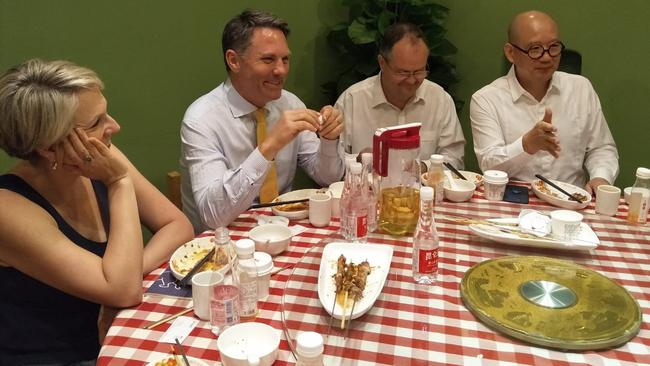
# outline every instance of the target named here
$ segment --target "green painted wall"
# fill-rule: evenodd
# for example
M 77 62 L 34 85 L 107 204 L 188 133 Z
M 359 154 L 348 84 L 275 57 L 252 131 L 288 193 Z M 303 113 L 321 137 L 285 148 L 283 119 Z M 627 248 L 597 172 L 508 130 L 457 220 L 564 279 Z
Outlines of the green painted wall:
M 286 87 L 301 97 L 309 107 L 318 108 L 327 101 L 320 91 L 320 85 L 334 73 L 334 59 L 325 43 L 326 27 L 345 19 L 346 11 L 337 0 L 216 1 L 136 0 L 93 1 L 83 0 L 0 0 L 0 70 L 29 58 L 68 59 L 96 70 L 105 81 L 110 113 L 122 124 L 122 132 L 113 139 L 149 179 L 160 187 L 164 187 L 164 172 L 177 169 L 179 149 L 179 125 L 185 108 L 196 98 L 216 86 L 225 76 L 220 47 L 220 34 L 226 21 L 246 7 L 259 8 L 273 12 L 287 19 L 293 31 L 289 40 L 292 51 L 292 69 Z M 533 8 L 548 11 L 558 19 L 565 44 L 583 53 L 583 74 L 591 79 L 600 96 L 606 116 L 619 147 L 621 158 L 621 174 L 616 185 L 624 186 L 632 184 L 634 168 L 641 165 L 650 166 L 649 132 L 641 125 L 649 119 L 643 108 L 646 97 L 650 95 L 650 43 L 647 39 L 650 35 L 650 2 L 639 0 L 616 2 L 605 0 L 583 1 L 549 0 L 542 2 L 529 0 L 461 1 L 444 0 L 440 2 L 452 9 L 447 27 L 449 37 L 460 50 L 456 60 L 462 81 L 455 88 L 455 95 L 468 102 L 474 91 L 502 74 L 503 68 L 502 48 L 508 21 L 517 12 Z M 470 138 L 467 103 L 460 114 L 466 137 Z M 14 162 L 0 153 L 0 171 L 6 171 Z M 471 144 L 466 153 L 468 166 L 477 168 Z

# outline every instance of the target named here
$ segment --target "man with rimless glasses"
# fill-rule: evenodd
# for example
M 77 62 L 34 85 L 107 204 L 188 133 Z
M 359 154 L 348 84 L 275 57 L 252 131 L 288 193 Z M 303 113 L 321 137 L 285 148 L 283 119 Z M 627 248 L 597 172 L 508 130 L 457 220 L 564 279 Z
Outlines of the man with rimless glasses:
M 445 155 L 447 161 L 458 168 L 463 168 L 464 139 L 452 98 L 442 87 L 426 79 L 428 73 L 427 64 L 429 50 L 425 42 L 423 33 L 417 26 L 407 23 L 397 23 L 387 28 L 381 41 L 378 58 L 380 73 L 355 84 L 343 92 L 336 103 L 335 108 L 343 112 L 345 129 L 341 143 L 341 149 L 347 154 L 356 154 L 371 150 L 374 131 L 378 128 L 417 122 L 422 123 L 420 134 L 420 158 L 428 160 L 433 153 Z
M 612 184 L 619 173 L 617 149 L 603 114 L 599 99 L 590 82 L 584 77 L 557 71 L 564 46 L 560 39 L 557 24 L 549 15 L 535 10 L 516 15 L 508 30 L 508 41 L 504 47 L 505 56 L 513 65 L 507 75 L 482 88 L 473 95 L 470 106 L 470 114 L 475 150 L 481 170 L 495 169 L 506 171 L 511 178 L 527 181 L 535 180 L 535 174 L 581 186 L 591 193 L 601 184 Z

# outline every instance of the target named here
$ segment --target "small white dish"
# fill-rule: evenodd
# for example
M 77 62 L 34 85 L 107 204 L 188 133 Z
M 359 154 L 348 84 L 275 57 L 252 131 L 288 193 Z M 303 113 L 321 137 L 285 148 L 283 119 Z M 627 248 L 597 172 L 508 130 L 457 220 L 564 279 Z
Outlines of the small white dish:
M 255 242 L 255 250 L 267 253 L 271 255 L 275 255 L 279 254 L 287 249 L 291 241 L 293 234 L 290 228 L 286 226 L 278 224 L 265 224 L 256 227 L 249 231 L 248 236 L 251 239 Z
M 483 183 L 483 176 L 480 174 L 474 172 L 461 170 L 459 172 L 469 181 L 474 183 L 477 187 L 481 186 Z M 428 186 L 427 177 L 427 173 L 422 173 L 421 178 L 421 184 L 427 186 Z M 451 172 L 452 177 L 460 179 L 454 174 L 456 173 Z
M 588 206 L 592 199 L 592 197 L 588 192 L 581 188 L 568 183 L 552 180 L 551 181 L 566 191 L 572 194 L 579 194 L 587 198 L 580 203 L 570 199 L 564 194 L 539 179 L 535 179 L 531 184 L 532 189 L 537 197 L 557 207 L 573 210 L 578 210 L 583 209 Z
M 490 219 L 488 221 L 504 225 L 499 227 L 483 224 L 469 224 L 470 231 L 479 236 L 497 242 L 510 245 L 531 247 L 538 248 L 549 248 L 569 250 L 588 250 L 596 248 L 600 243 L 599 239 L 590 227 L 585 223 L 581 221 L 579 233 L 571 240 L 556 239 L 552 237 L 534 237 L 532 234 L 528 234 L 532 237 L 523 237 L 515 233 L 507 232 L 510 230 L 518 230 L 518 226 L 512 226 L 512 229 L 508 225 L 518 225 L 519 218 L 505 218 L 501 219 Z
M 212 235 L 207 237 L 196 238 L 188 242 L 177 248 L 170 258 L 169 263 L 170 268 L 174 277 L 179 280 L 183 279 L 186 274 L 193 268 L 195 263 L 202 259 L 216 244 Z M 213 270 L 218 272 L 225 276 L 231 268 L 228 264 L 217 269 L 212 261 L 208 261 L 202 268 L 200 271 L 204 271 Z M 229 255 L 228 263 L 233 255 L 228 249 L 229 253 L 219 253 L 216 255 Z
M 248 322 L 246 323 L 240 323 L 227 328 L 221 333 L 217 339 L 217 347 L 220 353 L 222 364 L 226 366 L 245 366 L 252 365 L 269 366 L 273 364 L 277 358 L 279 345 L 281 338 L 280 331 L 266 324 L 257 322 Z
M 346 319 L 355 319 L 361 316 L 371 309 L 383 288 L 391 265 L 393 250 L 391 246 L 379 244 L 354 244 L 346 242 L 334 242 L 326 245 L 323 251 L 319 272 L 318 283 L 318 293 L 321 304 L 330 315 L 340 320 L 345 312 Z M 337 260 L 342 253 L 348 262 L 358 264 L 367 260 L 371 267 L 371 272 L 368 276 L 365 289 L 363 291 L 363 297 L 354 305 L 354 311 L 350 314 L 352 306 L 352 300 L 345 309 L 338 302 L 334 304 L 336 300 L 336 285 L 334 281 L 334 276 L 337 271 Z
M 167 356 L 159 358 L 153 361 L 148 362 L 146 366 L 154 366 L 167 365 L 163 362 L 167 360 L 173 359 L 173 356 Z M 187 356 L 190 365 L 188 366 L 208 366 L 208 363 L 201 360 L 193 357 Z M 181 355 L 177 355 L 177 360 L 181 363 L 178 365 L 182 365 L 182 357 Z
M 444 191 L 444 197 L 450 201 L 455 202 L 463 202 L 467 201 L 471 198 L 475 191 L 476 185 L 470 181 L 459 179 L 453 179 L 454 184 L 454 188 L 451 188 L 449 180 L 445 180 L 443 185 Z
M 275 206 L 272 207 L 272 211 L 274 215 L 283 216 L 295 220 L 308 218 L 308 202 L 303 202 L 305 203 L 294 204 L 290 206 L 285 205 Z M 302 189 L 300 190 L 291 191 L 277 197 L 273 202 L 305 199 L 309 199 L 310 196 L 318 191 L 317 189 Z

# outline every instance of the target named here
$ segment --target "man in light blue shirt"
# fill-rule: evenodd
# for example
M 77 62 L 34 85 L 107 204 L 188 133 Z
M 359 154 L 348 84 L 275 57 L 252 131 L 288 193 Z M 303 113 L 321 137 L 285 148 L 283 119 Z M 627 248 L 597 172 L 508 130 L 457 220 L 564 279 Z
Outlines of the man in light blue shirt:
M 194 226 L 195 232 L 228 225 L 252 204 L 259 201 L 260 188 L 274 165 L 277 172 L 277 188 L 280 193 L 289 191 L 298 163 L 318 183 L 325 186 L 342 178 L 344 171 L 343 163 L 337 152 L 338 139 L 343 127 L 341 113 L 330 106 L 323 107 L 319 112 L 308 109 L 294 94 L 282 89 L 288 72 L 290 53 L 286 38 L 290 32 L 286 22 L 270 14 L 254 10 L 247 10 L 231 20 L 225 27 L 221 42 L 229 78 L 215 89 L 196 100 L 186 111 L 181 128 L 182 154 L 180 162 L 182 177 L 182 195 L 183 209 Z M 256 113 L 260 108 L 266 115 L 266 137 L 258 147 Z

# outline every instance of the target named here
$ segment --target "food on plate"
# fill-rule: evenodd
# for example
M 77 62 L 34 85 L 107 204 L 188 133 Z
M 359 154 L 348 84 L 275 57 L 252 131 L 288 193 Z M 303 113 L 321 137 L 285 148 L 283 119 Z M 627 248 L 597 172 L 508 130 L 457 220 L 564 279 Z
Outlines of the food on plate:
M 164 359 L 155 363 L 155 366 L 180 366 L 184 364 L 179 360 L 176 354 L 174 354 L 174 355 Z
M 351 306 L 363 297 L 363 292 L 366 286 L 367 278 L 371 272 L 371 268 L 368 261 L 364 261 L 359 264 L 347 263 L 345 256 L 341 254 L 337 261 L 337 273 L 333 276 L 336 286 L 336 302 L 344 309 Z
M 567 198 L 566 195 L 562 194 L 558 194 L 551 190 L 547 187 L 546 183 L 541 180 L 539 180 L 534 183 L 537 189 L 541 192 L 548 195 L 558 198 L 566 200 L 568 200 L 568 196 Z M 589 199 L 589 197 L 583 194 L 575 192 L 568 192 L 571 193 L 571 194 L 582 202 L 584 202 Z
M 475 177 L 475 184 L 480 184 L 483 180 L 483 176 L 478 174 L 476 174 Z
M 297 203 L 294 203 L 275 206 L 275 208 L 281 211 L 290 212 L 300 211 L 307 210 L 308 208 L 308 202 L 301 202 Z
M 210 247 L 198 247 L 197 247 L 189 251 L 179 259 L 172 260 L 172 265 L 175 271 L 185 276 L 194 266 L 194 265 L 208 254 L 212 248 Z M 219 246 L 215 252 L 211 261 L 207 261 L 199 270 L 199 272 L 206 271 L 215 271 L 220 269 L 229 263 L 229 257 L 226 248 Z M 189 246 L 193 247 L 195 243 L 190 243 Z

